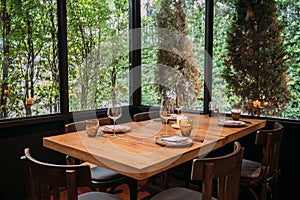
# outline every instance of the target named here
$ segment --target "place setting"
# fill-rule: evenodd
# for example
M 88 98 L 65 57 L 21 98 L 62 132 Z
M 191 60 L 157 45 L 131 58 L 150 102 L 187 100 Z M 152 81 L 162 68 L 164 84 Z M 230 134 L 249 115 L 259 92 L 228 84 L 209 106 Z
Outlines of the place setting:
M 177 118 L 176 123 L 172 124 L 171 123 L 172 128 L 179 129 L 180 131 L 180 135 L 175 135 L 167 134 L 161 135 L 155 139 L 156 144 L 166 147 L 178 147 L 176 148 L 184 147 L 188 147 L 192 145 L 194 141 L 203 143 L 201 142 L 205 141 L 202 139 L 198 139 L 190 137 L 193 127 L 193 120 L 188 118 L 187 116 L 177 116 Z
M 130 131 L 130 127 L 129 126 L 121 125 L 115 125 L 115 128 L 114 125 L 104 125 L 106 126 L 101 126 L 100 129 L 101 132 L 105 133 L 109 133 L 114 134 L 115 131 L 115 134 L 125 133 Z
M 242 121 L 238 121 L 229 119 L 230 120 L 220 120 L 218 121 L 218 125 L 226 127 L 238 127 L 245 126 L 246 124 L 246 123 Z
M 111 134 L 111 137 L 115 137 L 117 133 L 118 134 L 123 134 L 130 131 L 131 130 L 129 126 L 121 125 L 108 125 L 100 126 L 99 124 L 99 120 L 97 119 L 89 119 L 87 120 L 86 121 L 86 135 L 89 137 L 107 137 L 103 134 Z
M 218 121 L 218 125 L 226 127 L 241 127 L 246 125 L 246 122 L 240 120 L 241 109 L 237 108 L 233 108 L 232 110 L 231 108 L 231 119 L 221 119 Z
M 192 145 L 193 144 L 193 140 L 191 138 L 187 137 L 180 136 L 176 135 L 161 135 L 155 139 L 155 142 L 159 145 L 166 147 L 188 147 Z
M 117 125 L 116 122 L 122 115 L 122 106 L 120 101 L 117 97 L 115 92 L 113 89 L 112 94 L 112 98 L 108 100 L 107 116 L 113 121 L 113 125 L 108 125 L 100 126 L 98 119 L 94 119 L 86 120 L 86 130 L 87 136 L 92 137 L 100 136 L 104 136 L 104 134 L 112 134 L 108 137 L 116 138 L 120 138 L 123 137 L 118 134 L 122 134 L 127 132 L 130 131 L 130 127 L 125 125 Z

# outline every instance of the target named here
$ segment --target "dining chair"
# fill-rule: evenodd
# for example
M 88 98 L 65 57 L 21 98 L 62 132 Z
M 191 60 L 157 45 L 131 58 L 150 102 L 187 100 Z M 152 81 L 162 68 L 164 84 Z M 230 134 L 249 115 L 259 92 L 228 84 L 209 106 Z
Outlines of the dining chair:
M 91 187 L 92 183 L 91 180 L 91 176 L 90 167 L 87 165 L 63 165 L 44 162 L 36 159 L 32 157 L 29 148 L 24 148 L 24 154 L 21 158 L 22 165 L 24 174 L 26 178 L 27 195 L 27 199 L 34 200 L 61 200 L 61 192 L 67 192 L 68 200 L 92 200 L 96 199 L 103 200 L 119 200 L 122 199 L 110 193 L 103 192 L 99 192 L 91 191 L 78 195 L 78 187 Z
M 152 200 L 169 200 L 173 199 L 180 200 L 187 200 L 185 199 L 194 200 L 209 200 L 213 199 L 224 200 L 238 200 L 239 196 L 239 182 L 241 170 L 242 161 L 244 153 L 244 149 L 239 142 L 235 141 L 233 151 L 225 155 L 215 157 L 197 158 L 193 160 L 191 172 L 191 180 L 197 181 L 201 184 L 200 191 L 198 191 L 182 187 L 174 187 L 160 192 L 153 196 Z
M 86 122 L 84 121 L 78 121 L 76 122 L 65 124 L 64 128 L 65 132 L 66 133 L 80 131 L 85 130 L 86 124 Z M 105 117 L 101 118 L 98 118 L 99 122 L 99 124 L 100 126 L 107 125 L 111 124 L 110 119 L 111 118 Z
M 148 112 L 144 112 L 138 113 L 133 115 L 133 120 L 136 122 L 148 120 L 158 118 L 160 118 L 159 111 L 146 111 Z
M 124 184 L 128 185 L 128 186 L 130 190 L 130 196 L 132 195 L 136 195 L 136 191 L 137 189 L 133 179 L 119 173 L 106 168 L 101 167 L 88 162 L 83 161 L 81 160 L 79 161 L 71 157 L 67 156 L 67 162 L 71 164 L 74 163 L 81 163 L 89 165 L 91 169 L 91 175 L 92 183 L 95 190 L 96 188 L 100 191 L 108 191 L 106 190 L 110 188 L 110 193 L 115 193 L 120 192 L 115 190 L 117 186 Z M 77 131 L 81 131 L 85 130 L 85 121 L 79 121 L 77 122 L 69 123 L 65 125 L 65 133 L 73 132 Z M 102 118 L 98 118 L 100 126 L 107 125 L 111 124 L 110 118 L 106 117 Z
M 266 200 L 268 195 L 272 199 L 279 199 L 279 191 L 278 187 L 280 175 L 279 159 L 280 157 L 280 149 L 284 130 L 284 126 L 278 122 L 274 122 L 274 127 L 270 130 L 265 130 L 265 129 L 257 131 L 255 141 L 256 146 L 262 148 L 262 153 L 260 162 L 255 161 L 246 159 L 243 159 L 242 165 L 241 176 L 240 184 L 241 190 L 245 190 L 250 192 L 256 200 Z

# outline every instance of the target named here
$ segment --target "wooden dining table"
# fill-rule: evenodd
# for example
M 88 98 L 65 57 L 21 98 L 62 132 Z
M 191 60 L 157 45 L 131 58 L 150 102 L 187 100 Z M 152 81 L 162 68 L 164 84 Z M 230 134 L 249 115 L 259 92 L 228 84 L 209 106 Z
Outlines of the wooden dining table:
M 190 138 L 194 141 L 190 145 L 186 146 L 172 147 L 157 144 L 157 139 L 163 136 L 169 136 L 180 135 L 180 130 L 175 127 L 171 124 L 163 125 L 158 118 L 139 122 L 128 122 L 121 125 L 131 129 L 126 132 L 116 133 L 122 137 L 118 138 L 109 137 L 112 135 L 108 133 L 94 137 L 88 137 L 85 131 L 72 132 L 43 138 L 43 146 L 81 160 L 84 160 L 99 166 L 113 170 L 137 180 L 143 180 L 193 159 L 199 157 L 204 156 L 208 153 L 225 145 L 265 127 L 267 121 L 259 119 L 239 119 L 246 122 L 244 126 L 224 126 L 219 124 L 218 118 L 213 118 L 206 115 L 183 113 L 194 120 L 193 127 Z M 137 199 L 136 195 L 133 199 Z

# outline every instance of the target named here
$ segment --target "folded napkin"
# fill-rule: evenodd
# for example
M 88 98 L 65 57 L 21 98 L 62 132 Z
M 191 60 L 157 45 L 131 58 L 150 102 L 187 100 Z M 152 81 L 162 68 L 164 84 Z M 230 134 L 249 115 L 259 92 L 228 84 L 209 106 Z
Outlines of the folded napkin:
M 190 140 L 189 138 L 178 136 L 170 136 L 172 137 L 161 138 L 161 141 L 167 142 L 180 143 L 184 143 L 188 141 L 189 140 Z
M 224 124 L 235 125 L 243 124 L 245 122 L 239 121 L 231 120 L 227 120 L 223 122 Z

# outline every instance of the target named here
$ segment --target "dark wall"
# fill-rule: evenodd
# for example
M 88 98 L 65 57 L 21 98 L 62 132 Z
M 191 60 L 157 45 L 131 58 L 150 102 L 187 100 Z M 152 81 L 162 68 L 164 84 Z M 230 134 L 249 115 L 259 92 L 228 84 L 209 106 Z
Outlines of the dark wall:
M 39 124 L 35 124 L 19 126 L 4 128 L 0 128 L 0 155 L 1 159 L 0 170 L 0 181 L 1 179 L 0 188 L 1 200 L 25 200 L 25 185 L 19 159 L 23 154 L 24 148 L 29 147 L 33 155 L 43 160 L 53 162 L 61 163 L 65 161 L 64 157 L 63 155 L 48 149 L 44 148 L 42 145 L 42 138 L 46 136 L 58 134 L 63 132 L 63 127 L 64 121 L 60 121 L 56 122 L 50 122 Z M 11 135 L 13 137 L 8 137 Z
M 30 147 L 33 155 L 43 160 L 51 162 L 62 163 L 65 161 L 64 155 L 53 151 L 43 147 L 42 142 L 42 138 L 46 136 L 59 134 L 63 133 L 64 121 L 48 122 L 28 125 L 0 128 L 0 154 L 1 158 L 0 171 L 0 181 L 1 179 L 0 188 L 1 200 L 21 200 L 25 199 L 25 185 L 20 166 L 19 158 L 23 153 L 24 147 Z M 280 163 L 282 171 L 282 176 L 280 185 L 281 187 L 281 191 L 289 195 L 294 196 L 298 195 L 298 191 L 296 189 L 297 184 L 293 184 L 291 183 L 297 181 L 296 176 L 299 176 L 297 171 L 296 159 L 300 157 L 298 155 L 300 144 L 299 136 L 300 134 L 300 125 L 288 123 L 283 123 L 285 130 L 284 136 L 282 144 L 281 159 Z M 256 159 L 260 154 L 259 150 L 256 149 L 254 145 L 254 140 L 255 134 L 251 134 L 240 140 L 242 144 L 246 149 L 245 157 Z
M 279 184 L 280 186 L 280 199 L 286 199 L 287 196 L 298 196 L 298 192 L 296 188 L 298 184 L 297 181 L 299 177 L 296 162 L 299 157 L 298 152 L 299 152 L 298 148 L 300 147 L 300 125 L 298 124 L 280 121 L 285 127 L 282 144 L 281 149 L 280 161 L 281 173 L 281 179 Z M 260 157 L 262 149 L 257 148 L 254 144 L 255 138 L 255 132 L 241 139 L 240 140 L 241 144 L 245 147 L 245 153 L 244 157 L 255 160 L 260 161 Z M 268 121 L 267 126 L 269 127 L 275 121 Z M 291 183 L 296 181 L 296 185 Z
M 281 199 L 286 199 L 286 197 L 295 197 L 299 195 L 299 187 L 298 189 L 299 184 L 299 180 L 300 176 L 298 171 L 299 171 L 297 164 L 300 156 L 299 155 L 300 149 L 299 151 L 300 145 L 300 127 L 296 125 L 296 126 L 289 124 L 284 124 L 285 126 L 285 130 L 283 139 L 282 144 L 280 161 L 281 171 L 281 176 L 282 174 L 281 181 Z

